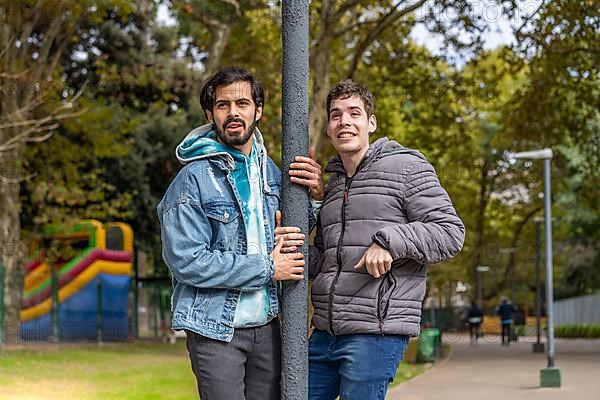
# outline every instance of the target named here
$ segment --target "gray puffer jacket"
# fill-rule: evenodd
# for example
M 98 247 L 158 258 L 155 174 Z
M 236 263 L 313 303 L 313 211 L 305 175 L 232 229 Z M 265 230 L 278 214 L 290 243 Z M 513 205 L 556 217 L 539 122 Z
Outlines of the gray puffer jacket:
M 360 333 L 419 335 L 422 302 L 425 291 L 426 266 L 453 257 L 462 249 L 465 232 L 464 226 L 455 211 L 448 195 L 441 186 L 432 166 L 420 153 L 383 138 L 372 143 L 353 177 L 347 177 L 339 156 L 330 161 L 325 171 L 333 174 L 325 190 L 326 196 L 320 213 L 315 244 L 310 250 L 310 274 L 313 279 L 312 296 L 314 311 L 312 322 L 315 328 L 337 335 Z M 364 268 L 357 270 L 353 269 L 367 249 L 375 242 L 388 249 L 394 259 L 390 272 L 375 280 Z

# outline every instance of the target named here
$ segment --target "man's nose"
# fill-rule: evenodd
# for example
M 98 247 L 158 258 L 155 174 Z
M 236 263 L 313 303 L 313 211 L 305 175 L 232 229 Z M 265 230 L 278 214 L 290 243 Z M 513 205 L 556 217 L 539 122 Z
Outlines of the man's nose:
M 348 125 L 349 124 L 349 120 L 350 116 L 346 113 L 342 113 L 339 119 L 339 124 L 342 126 Z
M 235 102 L 233 102 L 230 104 L 229 111 L 229 115 L 234 117 L 239 116 L 239 110 Z

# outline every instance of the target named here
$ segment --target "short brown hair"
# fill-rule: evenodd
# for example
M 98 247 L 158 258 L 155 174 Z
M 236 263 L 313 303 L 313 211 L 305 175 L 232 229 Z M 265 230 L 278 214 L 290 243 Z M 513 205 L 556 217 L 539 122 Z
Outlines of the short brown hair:
M 240 81 L 248 82 L 251 86 L 252 97 L 256 107 L 262 107 L 264 104 L 264 92 L 261 84 L 249 71 L 244 68 L 235 66 L 223 66 L 205 81 L 200 93 L 199 100 L 204 112 L 213 110 L 217 87 L 224 86 Z
M 329 117 L 331 102 L 338 99 L 346 99 L 353 96 L 357 96 L 361 98 L 363 102 L 365 111 L 369 118 L 374 113 L 375 109 L 374 96 L 366 87 L 349 79 L 347 79 L 339 83 L 330 90 L 327 98 L 326 109 L 328 120 Z

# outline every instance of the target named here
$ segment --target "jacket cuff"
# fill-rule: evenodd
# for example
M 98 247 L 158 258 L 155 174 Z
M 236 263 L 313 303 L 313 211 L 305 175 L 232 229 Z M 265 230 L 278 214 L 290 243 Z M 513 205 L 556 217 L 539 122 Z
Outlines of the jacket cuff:
M 381 247 L 389 251 L 390 251 L 389 240 L 389 239 L 384 237 L 384 235 L 380 232 L 376 232 L 372 237 L 372 241 Z
M 395 235 L 392 236 L 384 227 L 382 230 L 376 232 L 372 237 L 373 242 L 379 245 L 389 251 L 392 256 L 393 260 L 401 259 L 406 257 L 406 245 L 403 238 L 398 237 Z
M 266 271 L 265 284 L 274 278 L 275 271 L 275 267 L 273 259 L 271 256 L 267 255 L 268 256 L 264 256 L 265 270 Z
M 314 198 L 310 197 L 310 204 L 313 208 L 315 210 L 319 210 L 321 207 L 323 203 L 323 201 L 312 199 Z
M 317 221 L 320 210 L 323 203 L 323 201 L 318 201 L 311 198 L 310 197 L 309 206 L 309 230 L 307 231 L 311 232 L 315 227 L 317 225 Z

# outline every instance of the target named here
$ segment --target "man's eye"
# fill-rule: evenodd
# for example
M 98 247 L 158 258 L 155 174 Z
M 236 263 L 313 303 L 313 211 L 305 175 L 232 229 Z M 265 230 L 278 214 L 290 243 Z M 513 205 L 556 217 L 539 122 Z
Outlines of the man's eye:
M 217 106 L 217 108 L 222 109 L 226 108 L 227 106 L 227 104 L 225 103 L 218 103 Z
M 360 115 L 360 113 L 358 112 L 353 112 L 350 114 L 354 117 L 359 117 Z

